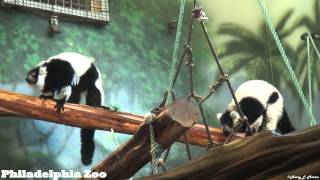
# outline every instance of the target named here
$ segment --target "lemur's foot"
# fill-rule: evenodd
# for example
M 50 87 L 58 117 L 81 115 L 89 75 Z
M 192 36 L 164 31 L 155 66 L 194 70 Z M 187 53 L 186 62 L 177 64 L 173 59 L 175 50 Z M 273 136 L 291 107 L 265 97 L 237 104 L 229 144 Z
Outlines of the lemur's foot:
M 109 106 L 111 107 L 107 106 L 98 106 L 101 108 L 105 109 L 105 110 L 113 112 L 117 112 L 119 108 L 115 106 Z
M 55 108 L 57 113 L 60 113 L 64 111 L 64 108 L 65 100 L 56 100 L 56 103 Z
M 41 95 L 38 97 L 42 100 L 53 99 L 53 96 L 49 96 Z

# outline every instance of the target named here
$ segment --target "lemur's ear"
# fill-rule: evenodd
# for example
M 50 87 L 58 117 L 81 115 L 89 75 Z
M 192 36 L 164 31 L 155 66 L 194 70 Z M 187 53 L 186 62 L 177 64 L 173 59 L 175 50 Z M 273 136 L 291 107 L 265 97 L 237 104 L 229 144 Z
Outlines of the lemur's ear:
M 216 116 L 219 121 L 222 115 L 222 113 L 217 113 Z

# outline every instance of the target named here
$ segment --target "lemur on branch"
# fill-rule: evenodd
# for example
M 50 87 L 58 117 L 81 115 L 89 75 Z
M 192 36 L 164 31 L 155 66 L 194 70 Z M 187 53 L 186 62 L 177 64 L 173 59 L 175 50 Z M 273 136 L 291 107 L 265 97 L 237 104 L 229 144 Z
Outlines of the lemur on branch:
M 28 72 L 26 80 L 29 84 L 40 89 L 42 93 L 41 92 L 40 98 L 45 99 L 52 99 L 56 101 L 56 111 L 60 114 L 64 109 L 65 102 L 79 104 L 81 99 L 84 98 L 86 102 L 86 105 L 93 106 L 102 106 L 104 101 L 104 92 L 102 86 L 102 81 L 100 73 L 97 67 L 93 63 L 94 60 L 81 54 L 70 52 L 66 52 L 50 57 L 49 59 L 42 61 L 34 68 Z M 81 131 L 81 159 L 83 164 L 87 165 L 91 164 L 94 152 L 94 129 L 82 128 Z

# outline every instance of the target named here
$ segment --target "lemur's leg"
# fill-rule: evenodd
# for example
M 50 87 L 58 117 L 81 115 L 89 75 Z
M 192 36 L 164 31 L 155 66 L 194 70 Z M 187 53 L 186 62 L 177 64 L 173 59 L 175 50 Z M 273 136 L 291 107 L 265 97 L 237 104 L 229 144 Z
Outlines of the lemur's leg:
M 64 105 L 67 100 L 68 100 L 71 95 L 72 91 L 72 87 L 70 86 L 64 86 L 66 87 L 62 87 L 61 89 L 54 92 L 54 96 L 53 98 L 56 102 L 56 107 L 55 105 L 56 112 L 61 113 L 64 109 Z
M 81 158 L 82 162 L 84 165 L 88 165 L 92 163 L 92 160 L 94 153 L 95 146 L 94 141 L 94 135 L 95 131 L 94 129 L 86 128 L 82 128 L 81 131 Z M 87 90 L 86 103 L 87 105 L 97 107 L 97 106 L 101 106 L 103 98 L 101 96 L 104 94 L 102 93 L 101 93 L 99 89 L 94 86 Z

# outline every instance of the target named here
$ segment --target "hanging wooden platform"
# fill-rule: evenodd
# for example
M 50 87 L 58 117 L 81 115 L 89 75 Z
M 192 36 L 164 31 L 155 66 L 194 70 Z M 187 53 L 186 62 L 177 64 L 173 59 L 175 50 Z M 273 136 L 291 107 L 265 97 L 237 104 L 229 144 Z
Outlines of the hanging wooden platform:
M 65 112 L 59 114 L 54 111 L 55 102 L 51 100 L 44 101 L 36 97 L 0 90 L 0 116 L 9 116 L 29 118 L 77 127 L 84 127 L 110 131 L 112 127 L 116 132 L 128 134 L 135 134 L 138 129 L 143 122 L 143 116 L 120 112 L 111 112 L 101 108 L 96 108 L 83 105 L 65 103 Z M 201 146 L 206 146 L 208 142 L 205 127 L 200 124 L 194 124 L 188 131 L 188 138 L 190 144 Z M 213 142 L 219 144 L 224 142 L 225 138 L 222 134 L 221 130 L 217 128 L 209 128 Z M 179 141 L 184 142 L 185 138 L 180 138 Z

